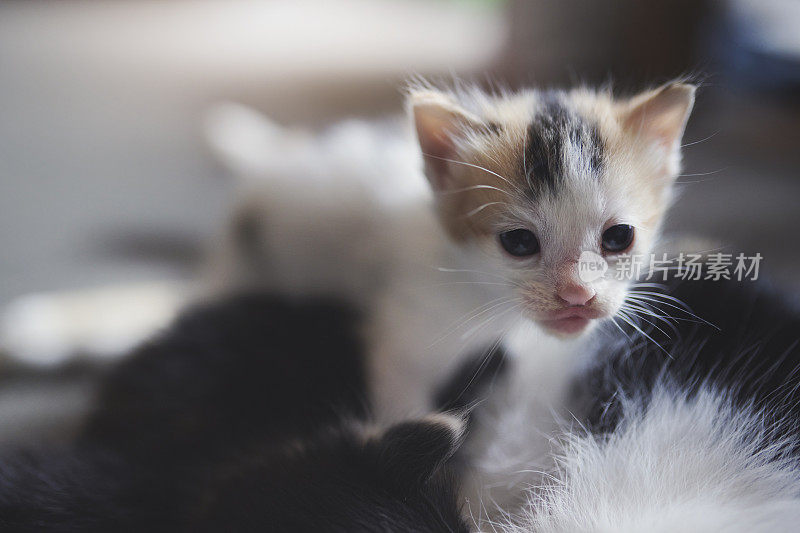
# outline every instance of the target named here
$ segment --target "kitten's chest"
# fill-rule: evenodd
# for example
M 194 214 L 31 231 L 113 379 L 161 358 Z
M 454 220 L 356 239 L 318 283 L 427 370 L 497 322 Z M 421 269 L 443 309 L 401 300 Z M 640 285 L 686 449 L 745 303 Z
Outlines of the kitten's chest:
M 427 269 L 428 275 L 416 276 L 413 284 L 398 280 L 378 301 L 368 331 L 370 350 L 368 365 L 370 386 L 378 417 L 392 420 L 430 411 L 435 390 L 468 359 L 498 343 L 507 327 L 519 318 L 509 306 L 503 306 L 507 298 L 479 283 L 466 283 Z

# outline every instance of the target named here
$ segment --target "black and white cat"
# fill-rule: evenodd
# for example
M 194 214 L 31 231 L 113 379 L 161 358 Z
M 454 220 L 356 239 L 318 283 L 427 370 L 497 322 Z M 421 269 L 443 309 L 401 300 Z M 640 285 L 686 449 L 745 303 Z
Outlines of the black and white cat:
M 647 331 L 652 338 L 634 337 L 634 343 L 620 336 L 604 345 L 591 365 L 574 381 L 577 399 L 572 425 L 552 435 L 558 465 L 541 485 L 530 489 L 527 508 L 502 530 L 514 532 L 723 532 L 727 533 L 797 531 L 800 516 L 800 306 L 797 297 L 788 298 L 774 289 L 746 281 L 683 281 L 669 293 L 690 306 L 702 322 L 681 320 Z M 511 409 L 502 415 L 518 419 Z M 657 314 L 663 316 L 664 299 Z

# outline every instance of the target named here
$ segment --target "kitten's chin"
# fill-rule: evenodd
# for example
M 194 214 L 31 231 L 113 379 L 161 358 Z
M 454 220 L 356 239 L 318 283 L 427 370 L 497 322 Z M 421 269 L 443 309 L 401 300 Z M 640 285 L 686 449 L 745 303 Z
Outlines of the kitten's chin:
M 535 320 L 543 329 L 552 335 L 562 338 L 573 338 L 586 333 L 594 328 L 595 326 L 605 315 L 602 311 L 594 308 L 576 307 L 572 307 L 563 309 L 559 311 L 549 313 L 544 316 L 538 316 Z
M 558 337 L 565 338 L 574 338 L 590 330 L 597 320 L 583 317 L 569 317 L 560 319 L 544 320 L 537 320 L 538 324 L 542 326 L 547 332 Z

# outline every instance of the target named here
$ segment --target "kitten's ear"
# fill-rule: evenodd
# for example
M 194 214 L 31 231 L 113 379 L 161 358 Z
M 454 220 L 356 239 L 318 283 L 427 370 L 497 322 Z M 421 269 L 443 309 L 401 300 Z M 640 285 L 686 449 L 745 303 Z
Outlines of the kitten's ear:
M 407 98 L 407 106 L 412 116 L 425 165 L 425 172 L 434 190 L 440 190 L 447 187 L 451 162 L 456 156 L 456 137 L 471 128 L 478 128 L 483 123 L 479 118 L 461 107 L 450 95 L 435 90 L 423 89 L 411 91 Z
M 680 83 L 669 83 L 657 89 L 646 92 L 631 99 L 623 111 L 622 118 L 624 127 L 636 135 L 643 136 L 659 143 L 669 151 L 674 151 L 678 149 L 686 124 L 694 103 L 696 87 L 690 84 Z
M 428 481 L 458 449 L 463 441 L 466 431 L 466 418 L 450 414 L 436 413 L 415 421 L 398 423 L 386 430 L 376 443 L 380 465 L 384 472 L 405 489 L 413 489 Z

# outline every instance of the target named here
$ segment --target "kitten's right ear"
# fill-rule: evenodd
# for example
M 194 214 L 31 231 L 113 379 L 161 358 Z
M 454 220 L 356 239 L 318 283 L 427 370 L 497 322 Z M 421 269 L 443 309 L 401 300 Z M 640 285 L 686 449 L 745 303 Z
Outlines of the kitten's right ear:
M 456 138 L 471 128 L 477 128 L 482 123 L 480 118 L 465 110 L 448 94 L 429 89 L 411 90 L 407 98 L 407 106 L 412 116 L 425 165 L 425 173 L 435 191 L 447 188 L 452 163 L 457 157 Z

